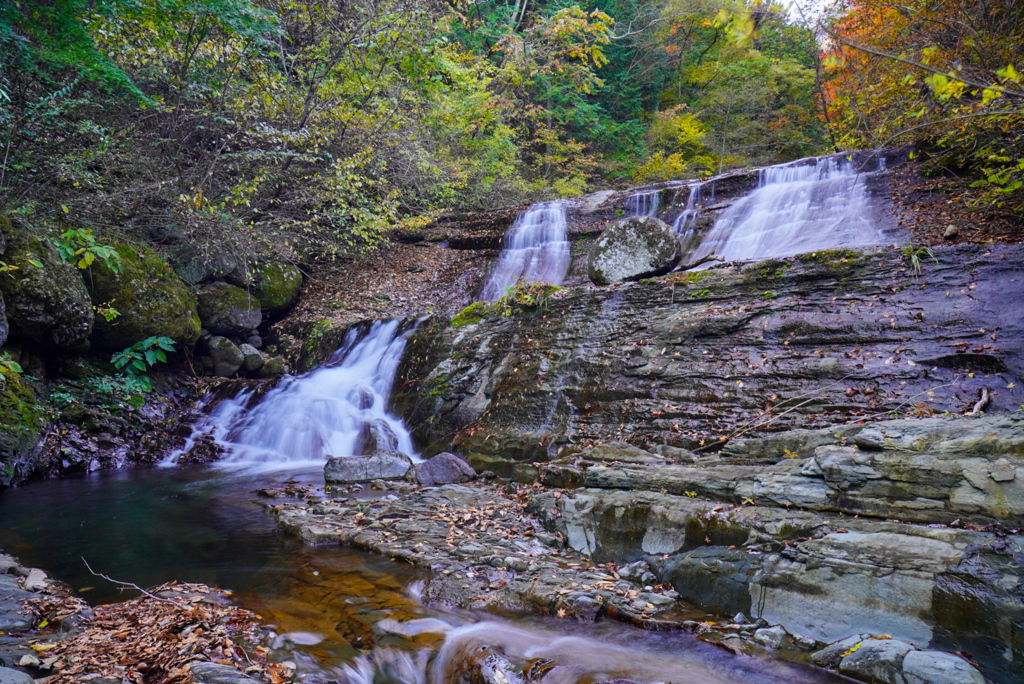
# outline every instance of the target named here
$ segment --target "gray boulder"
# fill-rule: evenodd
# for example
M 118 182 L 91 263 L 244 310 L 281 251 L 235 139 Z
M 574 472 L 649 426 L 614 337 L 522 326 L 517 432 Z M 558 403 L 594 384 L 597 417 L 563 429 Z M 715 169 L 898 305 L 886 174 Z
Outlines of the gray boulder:
M 399 479 L 404 477 L 412 467 L 412 462 L 409 456 L 396 451 L 378 451 L 367 456 L 358 456 L 346 458 L 332 458 L 325 464 L 324 473 L 326 482 L 333 484 L 339 484 L 367 482 L 379 479 L 384 480 Z
M 74 265 L 63 260 L 50 242 L 21 225 L 3 222 L 0 227 L 6 234 L 6 246 L 1 259 L 18 268 L 0 277 L 0 292 L 5 302 L 10 335 L 48 347 L 60 349 L 73 349 L 86 342 L 92 330 L 94 316 L 80 270 Z
M 395 450 L 398 445 L 398 437 L 389 425 L 380 419 L 369 423 L 364 423 L 357 438 L 353 454 L 360 455 L 371 454 L 378 451 L 388 451 Z
M 811 661 L 815 664 L 830 669 L 838 669 L 840 661 L 845 653 L 858 644 L 864 641 L 871 636 L 867 634 L 861 634 L 848 637 L 832 643 L 822 649 L 811 654 Z
M 239 351 L 243 354 L 243 365 L 246 370 L 253 373 L 261 369 L 265 361 L 263 355 L 253 346 L 247 343 L 244 343 L 238 346 Z
M 985 684 L 985 679 L 977 669 L 965 660 L 953 654 L 938 651 L 923 650 L 909 652 L 903 660 L 903 672 L 908 684 Z
M 414 477 L 415 481 L 425 486 L 432 486 L 468 482 L 476 477 L 476 471 L 467 463 L 452 453 L 443 452 L 416 466 Z
M 241 336 L 248 337 L 251 330 L 258 327 L 262 320 L 259 301 L 241 288 L 221 282 L 209 283 L 198 291 L 198 310 L 203 327 L 216 335 Z
M 864 641 L 857 650 L 842 658 L 839 667 L 839 673 L 874 684 L 907 684 L 902 672 L 904 658 L 914 648 L 911 644 L 893 639 L 880 639 Z
M 186 245 L 178 249 L 172 258 L 178 276 L 187 283 L 193 286 L 197 286 L 205 282 L 222 279 L 245 283 L 247 276 L 247 271 L 243 260 L 228 254 L 202 254 L 194 248 Z
M 213 371 L 215 375 L 223 377 L 232 377 L 242 366 L 245 360 L 245 354 L 230 340 L 221 336 L 214 336 L 208 343 L 210 356 L 213 361 Z
M 671 227 L 657 218 L 642 216 L 615 222 L 601 234 L 588 253 L 587 270 L 591 281 L 600 286 L 628 280 L 636 280 L 668 273 L 680 261 L 681 251 L 678 239 Z
M 200 662 L 191 664 L 190 669 L 192 677 L 191 681 L 195 684 L 247 684 L 259 681 L 246 675 L 236 668 L 226 665 L 209 662 Z
M 20 671 L 5 667 L 0 667 L 0 684 L 34 684 L 34 679 L 29 675 Z

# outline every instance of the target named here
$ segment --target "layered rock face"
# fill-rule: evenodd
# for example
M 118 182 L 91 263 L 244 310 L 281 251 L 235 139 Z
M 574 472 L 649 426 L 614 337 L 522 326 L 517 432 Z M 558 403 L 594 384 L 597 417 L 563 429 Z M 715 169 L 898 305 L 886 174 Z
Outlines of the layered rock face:
M 906 416 L 969 412 L 982 395 L 990 397 L 989 410 L 1018 409 L 1024 396 L 1019 379 L 1024 372 L 1024 286 L 1021 247 L 945 248 L 915 277 L 899 250 L 816 253 L 788 259 L 726 266 L 602 289 L 576 288 L 555 293 L 541 307 L 508 315 L 491 314 L 455 329 L 442 319 L 420 326 L 409 343 L 393 389 L 393 403 L 427 453 L 460 450 L 475 467 L 509 475 L 515 462 L 542 461 L 599 441 L 625 439 L 640 446 L 658 444 L 708 450 L 725 438 L 878 419 L 894 411 Z
M 1024 411 L 1008 415 L 887 421 L 873 425 L 869 430 L 886 436 L 883 446 L 864 438 L 859 446 L 825 445 L 826 431 L 799 436 L 814 455 L 805 458 L 789 450 L 793 435 L 733 442 L 734 452 L 692 460 L 688 465 L 623 445 L 608 445 L 539 467 L 540 483 L 576 489 L 539 493 L 529 505 L 551 532 L 560 533 L 571 547 L 598 562 L 647 561 L 659 582 L 669 582 L 683 599 L 724 616 L 739 613 L 781 625 L 794 635 L 828 643 L 855 635 L 886 634 L 914 647 L 970 652 L 998 682 L 1024 667 L 1024 542 L 1021 486 L 1024 478 Z M 733 465 L 728 463 L 758 456 L 763 465 Z M 830 439 L 841 444 L 849 438 L 841 434 Z

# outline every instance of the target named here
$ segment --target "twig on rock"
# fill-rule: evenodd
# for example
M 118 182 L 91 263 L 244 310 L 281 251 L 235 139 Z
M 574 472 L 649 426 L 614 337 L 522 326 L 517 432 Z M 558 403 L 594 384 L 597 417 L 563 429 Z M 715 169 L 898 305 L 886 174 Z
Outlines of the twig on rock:
M 987 387 L 983 387 L 980 391 L 981 396 L 978 402 L 974 405 L 972 410 L 966 415 L 976 415 L 986 410 L 991 402 L 991 395 L 989 390 Z
M 81 558 L 89 572 L 94 576 L 99 577 L 124 588 L 129 588 L 137 590 L 142 594 L 157 601 L 168 603 L 179 608 L 185 608 L 181 604 L 171 599 L 157 596 L 133 583 L 116 580 L 104 574 L 95 572 L 84 557 Z

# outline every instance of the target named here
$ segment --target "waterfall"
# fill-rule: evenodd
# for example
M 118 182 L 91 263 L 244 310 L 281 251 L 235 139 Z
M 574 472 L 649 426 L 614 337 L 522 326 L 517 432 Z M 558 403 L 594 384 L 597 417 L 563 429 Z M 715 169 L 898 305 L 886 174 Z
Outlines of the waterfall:
M 637 216 L 655 216 L 658 212 L 660 197 L 660 190 L 649 191 L 636 193 L 626 198 L 625 205 L 625 218 Z
M 872 219 L 872 207 L 864 175 L 856 172 L 852 163 L 840 157 L 832 156 L 760 169 L 757 188 L 728 207 L 699 243 L 682 261 L 692 261 L 709 254 L 719 254 L 727 260 L 754 259 L 789 256 L 818 250 L 884 244 L 884 236 Z
M 355 326 L 349 330 L 342 345 L 325 364 L 301 377 L 285 377 L 257 403 L 251 390 L 244 390 L 231 399 L 221 401 L 209 415 L 197 423 L 185 447 L 169 455 L 162 465 L 172 465 L 206 434 L 224 449 L 225 455 L 216 465 L 225 468 L 273 470 L 323 465 L 329 457 L 346 457 L 372 451 L 375 446 L 414 455 L 411 437 L 400 419 L 386 412 L 388 396 L 408 335 L 416 328 L 397 320 L 373 322 L 370 326 Z
M 685 239 L 686 235 L 693 229 L 700 214 L 702 206 L 702 193 L 703 183 L 697 183 L 691 187 L 687 202 L 684 209 L 675 219 L 672 226 L 675 232 L 681 239 Z
M 564 201 L 549 201 L 533 205 L 518 215 L 513 225 L 505 235 L 504 246 L 492 273 L 479 297 L 483 301 L 493 301 L 499 299 L 515 282 L 542 282 L 553 285 L 560 285 L 563 281 L 570 262 L 570 247 L 567 234 L 567 217 Z

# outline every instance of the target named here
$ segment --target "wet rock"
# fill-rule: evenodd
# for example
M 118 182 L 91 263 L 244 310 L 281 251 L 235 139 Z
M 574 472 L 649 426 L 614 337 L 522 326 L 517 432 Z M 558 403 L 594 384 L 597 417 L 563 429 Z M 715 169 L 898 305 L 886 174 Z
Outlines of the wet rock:
M 326 481 L 331 484 L 341 484 L 363 482 L 370 482 L 377 479 L 388 480 L 404 478 L 413 465 L 409 456 L 396 451 L 379 451 L 367 456 L 358 456 L 346 458 L 331 458 L 325 466 L 324 472 Z
M 243 356 L 243 365 L 246 371 L 251 372 L 255 372 L 261 369 L 265 362 L 264 357 L 257 348 L 247 343 L 243 343 L 237 347 Z
M 618 569 L 618 574 L 623 578 L 631 581 L 641 586 L 657 584 L 659 579 L 650 571 L 647 561 L 638 561 L 623 566 Z
M 665 458 L 627 443 L 619 442 L 610 442 L 586 450 L 581 453 L 581 457 L 591 461 L 604 462 L 643 463 L 664 463 Z
M 121 313 L 109 323 L 103 316 L 97 316 L 90 340 L 94 348 L 109 351 L 119 351 L 151 336 L 167 337 L 179 344 L 189 346 L 197 341 L 200 331 L 196 300 L 186 285 L 173 271 L 165 261 L 146 249 L 140 253 L 125 245 L 115 245 L 120 258 L 120 269 L 117 273 L 98 261 L 94 263 L 85 282 L 94 306 L 110 306 Z
M 903 674 L 908 684 L 985 684 L 985 677 L 972 665 L 958 656 L 948 653 L 936 651 L 921 650 L 908 652 L 902 662 Z
M 884 436 L 877 430 L 866 430 L 854 436 L 853 441 L 855 445 L 861 449 L 869 451 L 881 451 L 884 447 Z
M 195 684 L 250 684 L 257 681 L 234 667 L 227 665 L 209 662 L 191 663 L 190 670 L 192 677 L 191 681 Z
M 811 654 L 811 660 L 814 664 L 831 669 L 837 669 L 842 658 L 851 648 L 871 637 L 867 634 L 860 634 L 851 636 L 845 638 L 834 642 L 822 649 Z
M 190 285 L 196 286 L 209 281 L 220 279 L 228 279 L 245 285 L 248 281 L 248 276 L 244 260 L 229 254 L 204 254 L 190 246 L 183 246 L 175 251 L 172 262 L 175 266 L 175 270 L 181 279 Z
M 275 315 L 284 312 L 294 304 L 298 296 L 302 283 L 302 273 L 295 266 L 284 264 L 267 264 L 256 269 L 254 280 L 254 293 L 263 312 L 269 315 Z
M 388 423 L 382 420 L 377 420 L 370 423 L 364 423 L 360 429 L 353 451 L 354 455 L 365 455 L 380 451 L 392 451 L 398 448 L 398 437 Z
M 251 330 L 259 326 L 262 319 L 259 301 L 241 288 L 221 282 L 204 285 L 198 292 L 198 312 L 204 328 L 216 335 L 232 336 L 239 335 L 249 336 Z
M 902 672 L 904 657 L 914 648 L 910 644 L 894 639 L 866 640 L 852 653 L 842 658 L 839 668 L 840 673 L 873 684 L 908 684 Z
M 61 258 L 54 246 L 22 224 L 5 220 L 0 226 L 6 235 L 6 248 L 2 255 L 4 262 L 17 266 L 18 270 L 9 272 L 0 277 L 0 294 L 5 302 L 6 318 L 11 336 L 36 343 L 46 348 L 73 350 L 87 341 L 92 329 L 94 316 L 80 269 Z
M 788 641 L 788 634 L 784 628 L 780 626 L 773 626 L 775 627 L 762 628 L 755 631 L 752 638 L 756 642 L 770 649 L 777 650 L 781 648 Z
M 0 666 L 0 684 L 33 684 L 35 680 L 29 675 L 23 672 L 6 667 Z
M 678 239 L 670 226 L 656 218 L 643 216 L 630 218 L 614 223 L 605 230 L 591 247 L 587 258 L 587 273 L 592 282 L 600 286 L 628 280 L 636 280 L 668 273 L 679 261 L 681 255 Z
M 23 589 L 18 578 L 11 575 L 0 575 L 0 631 L 7 633 L 13 633 L 24 632 L 32 628 L 33 622 L 31 617 L 24 610 L 23 601 L 38 598 L 34 593 Z
M 211 338 L 208 344 L 209 355 L 213 363 L 213 374 L 222 377 L 233 377 L 242 366 L 245 360 L 245 355 L 231 340 L 221 336 L 216 336 Z
M 476 477 L 476 472 L 464 461 L 452 453 L 443 452 L 416 466 L 414 473 L 414 480 L 424 486 L 433 486 L 449 484 L 456 484 L 470 481 Z
M 0 486 L 9 486 L 27 477 L 34 468 L 34 464 L 29 457 L 50 425 L 52 418 L 47 409 L 38 402 L 35 391 L 22 375 L 0 368 L 0 468 Z

